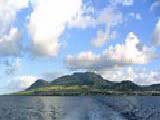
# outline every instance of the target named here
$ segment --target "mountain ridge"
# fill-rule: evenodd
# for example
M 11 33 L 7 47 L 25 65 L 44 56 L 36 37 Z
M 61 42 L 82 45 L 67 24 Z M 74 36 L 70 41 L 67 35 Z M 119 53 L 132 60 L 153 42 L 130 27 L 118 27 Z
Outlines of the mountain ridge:
M 74 93 L 75 94 L 82 95 L 86 94 L 85 95 L 91 94 L 89 95 L 96 94 L 111 94 L 109 93 L 110 91 L 112 95 L 114 93 L 127 94 L 132 94 L 136 92 L 137 95 L 137 93 L 146 94 L 150 93 L 151 91 L 155 91 L 157 95 L 157 91 L 160 95 L 160 84 L 154 84 L 147 86 L 142 86 L 137 84 L 132 81 L 128 80 L 123 80 L 120 82 L 116 82 L 104 79 L 102 76 L 97 74 L 93 72 L 76 72 L 71 75 L 66 75 L 59 77 L 58 78 L 54 80 L 49 82 L 45 80 L 39 79 L 28 88 L 24 91 L 20 92 L 17 93 L 24 93 L 30 95 L 61 95 L 65 93 L 65 94 L 69 95 Z

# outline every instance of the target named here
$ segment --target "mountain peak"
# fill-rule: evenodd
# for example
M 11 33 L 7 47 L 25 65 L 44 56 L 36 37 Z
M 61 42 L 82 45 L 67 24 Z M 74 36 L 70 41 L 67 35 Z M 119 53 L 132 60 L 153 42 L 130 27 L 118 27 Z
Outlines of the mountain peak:
M 45 80 L 41 79 L 39 79 L 35 81 L 36 82 L 32 84 L 27 90 L 33 89 L 34 88 L 38 88 L 45 87 L 49 85 L 49 82 Z

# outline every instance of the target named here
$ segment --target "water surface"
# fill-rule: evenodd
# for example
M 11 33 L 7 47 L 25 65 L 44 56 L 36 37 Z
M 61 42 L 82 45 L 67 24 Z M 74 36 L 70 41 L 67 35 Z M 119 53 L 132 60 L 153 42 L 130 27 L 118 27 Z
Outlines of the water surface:
M 160 118 L 160 97 L 134 97 L 136 96 L 130 97 L 53 97 L 34 97 L 28 96 L 30 97 L 18 96 L 0 96 L 0 120 L 159 120 Z

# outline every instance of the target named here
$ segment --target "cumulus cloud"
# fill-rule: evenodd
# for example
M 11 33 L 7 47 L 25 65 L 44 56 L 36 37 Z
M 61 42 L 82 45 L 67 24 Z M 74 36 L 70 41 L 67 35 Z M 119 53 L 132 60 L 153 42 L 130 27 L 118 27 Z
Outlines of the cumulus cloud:
M 156 70 L 149 70 L 145 68 L 140 68 L 138 69 L 130 67 L 125 67 L 127 68 L 118 69 L 106 70 L 98 72 L 106 79 L 116 81 L 126 80 L 130 80 L 138 84 L 143 85 L 158 84 L 160 83 L 159 77 L 160 73 L 160 71 Z
M 13 25 L 15 21 L 17 12 L 18 12 L 23 9 L 28 7 L 28 0 L 0 0 L 0 21 L 1 25 L 0 30 L 0 56 L 6 57 L 9 56 L 15 56 L 19 55 L 21 47 L 20 41 L 20 31 L 15 27 L 13 27 Z
M 117 44 L 113 47 L 114 46 L 111 46 L 107 49 L 103 51 L 103 53 L 98 55 L 91 52 L 92 51 L 87 52 L 83 52 L 78 54 L 77 56 L 69 55 L 67 57 L 66 61 L 67 67 L 73 70 L 82 69 L 92 70 L 97 70 L 108 69 L 118 67 L 123 67 L 127 65 L 138 64 L 146 64 L 155 58 L 154 50 L 144 45 L 145 46 L 138 47 L 140 43 L 139 44 L 139 40 L 136 35 L 132 32 L 130 32 L 127 36 L 127 37 L 124 44 Z
M 76 15 L 69 24 L 69 28 L 81 28 L 83 29 L 91 27 L 96 27 L 100 25 L 104 25 L 106 27 L 103 29 L 98 29 L 95 37 L 91 39 L 91 44 L 95 47 L 100 47 L 104 45 L 108 40 L 114 39 L 116 38 L 112 36 L 114 35 L 115 36 L 114 32 L 115 34 L 114 28 L 119 25 L 123 23 L 123 14 L 122 12 L 118 10 L 118 8 L 120 5 L 127 6 L 133 5 L 134 1 L 135 0 L 110 0 L 107 6 L 100 10 L 97 10 L 97 12 L 95 7 L 94 6 L 94 2 L 93 4 L 92 2 L 93 6 L 89 6 L 89 7 L 84 5 L 84 6 L 79 13 L 79 14 Z M 141 19 L 141 15 L 138 13 L 136 13 L 135 18 L 139 20 Z
M 92 68 L 96 67 L 97 62 L 99 62 L 100 56 L 96 55 L 90 51 L 86 52 L 82 52 L 80 53 L 76 56 L 68 55 L 67 57 L 66 64 L 67 62 L 67 67 L 73 70 L 80 69 L 94 69 Z
M 135 78 L 134 78 L 136 83 L 144 85 L 145 84 L 149 85 L 152 84 L 160 84 L 159 75 L 160 75 L 160 71 L 156 70 L 149 70 L 151 71 L 147 70 L 143 70 L 145 71 L 138 71 L 136 72 L 135 70 Z
M 159 46 L 160 44 L 160 18 L 157 23 L 153 32 L 152 40 L 154 44 Z
M 16 13 L 22 9 L 28 7 L 28 0 L 0 0 L 0 21 L 1 25 L 0 30 L 0 36 L 1 36 L 7 32 L 5 31 L 9 31 L 7 30 L 11 28 L 10 27 L 14 21 L 16 17 Z
M 29 21 L 28 28 L 31 36 L 32 42 L 31 50 L 33 55 L 38 56 L 56 56 L 60 47 L 59 38 L 62 34 L 65 28 L 65 26 L 77 13 L 80 9 L 82 5 L 82 0 L 69 0 L 65 2 L 66 1 L 60 0 L 56 1 L 48 0 L 34 0 L 31 2 L 33 6 L 33 11 L 31 14 Z
M 0 56 L 18 56 L 20 53 L 21 45 L 19 39 L 20 41 L 20 34 L 17 28 L 11 28 L 8 34 L 4 35 L 1 37 L 0 38 Z
M 122 13 L 116 9 L 119 4 L 124 5 L 130 5 L 132 0 L 112 0 L 107 7 L 101 10 L 97 14 L 92 6 L 85 3 L 81 0 L 70 0 L 66 2 L 60 0 L 56 1 L 48 0 L 21 0 L 0 0 L 0 21 L 1 25 L 0 32 L 0 38 L 3 39 L 9 36 L 10 31 L 13 31 L 13 25 L 16 19 L 16 16 L 19 11 L 25 8 L 29 8 L 29 2 L 32 9 L 31 14 L 27 17 L 28 21 L 28 28 L 31 40 L 31 46 L 27 46 L 32 54 L 32 55 L 37 56 L 56 56 L 61 46 L 60 38 L 64 31 L 66 26 L 70 28 L 80 28 L 84 29 L 90 27 L 95 27 L 98 25 L 105 25 L 105 30 L 98 30 L 95 38 L 93 38 L 93 44 L 95 47 L 99 47 L 103 45 L 108 39 L 114 38 L 112 33 L 111 28 L 115 26 L 122 23 Z M 12 48 L 19 49 L 16 39 L 14 44 L 12 41 Z M 13 49 L 13 53 L 3 53 L 3 55 L 17 55 Z M 9 43 L 3 42 L 4 46 L 8 46 Z
M 125 67 L 127 68 L 114 69 L 110 70 L 112 69 L 108 70 L 103 70 L 98 72 L 104 77 L 104 78 L 110 80 L 115 81 L 119 82 L 117 81 L 128 80 L 135 81 L 134 78 L 136 74 L 133 68 L 131 67 Z
M 124 44 L 118 44 L 114 47 L 110 47 L 103 53 L 106 53 L 108 57 L 114 60 L 122 61 L 126 63 L 133 64 L 145 64 L 149 62 L 152 57 L 153 53 L 152 48 L 149 48 L 145 46 L 139 48 L 138 45 L 140 44 L 139 40 L 140 41 L 136 35 L 132 32 L 130 32 L 127 36 L 127 37 Z

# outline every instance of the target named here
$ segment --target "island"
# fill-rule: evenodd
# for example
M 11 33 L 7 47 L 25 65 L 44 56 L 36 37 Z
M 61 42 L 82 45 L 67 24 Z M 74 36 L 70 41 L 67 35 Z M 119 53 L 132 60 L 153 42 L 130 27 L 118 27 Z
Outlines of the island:
M 71 75 L 67 75 L 59 77 L 56 79 L 52 81 L 48 81 L 41 79 L 39 79 L 28 88 L 26 90 L 13 93 L 10 95 L 27 96 L 110 96 L 108 95 L 117 96 L 159 96 L 160 94 L 160 84 L 144 85 L 139 85 L 135 83 L 130 80 L 123 80 L 120 82 L 112 81 L 104 79 L 101 75 L 99 75 L 94 72 L 76 72 Z

